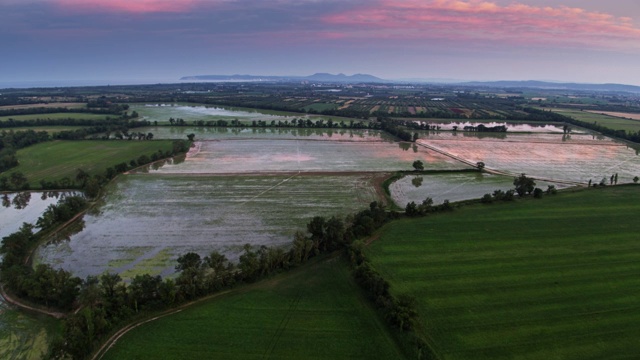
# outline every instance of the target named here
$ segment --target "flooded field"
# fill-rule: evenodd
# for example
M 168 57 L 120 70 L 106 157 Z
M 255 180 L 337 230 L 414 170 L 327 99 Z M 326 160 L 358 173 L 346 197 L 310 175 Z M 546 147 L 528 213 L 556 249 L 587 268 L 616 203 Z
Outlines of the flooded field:
M 219 250 L 232 259 L 236 259 L 243 244 L 264 245 L 282 245 L 290 243 L 295 230 L 304 230 L 307 222 L 314 216 L 346 215 L 364 208 L 377 199 L 372 175 L 352 176 L 219 176 L 215 177 L 197 176 L 152 176 L 130 175 L 121 178 L 111 190 L 97 213 L 84 216 L 84 229 L 67 240 L 53 242 L 39 248 L 37 257 L 39 261 L 62 267 L 81 277 L 100 274 L 106 270 L 120 273 L 125 278 L 144 273 L 168 275 L 174 272 L 174 262 L 179 255 L 194 250 L 203 256 L 213 250 Z
M 175 104 L 131 104 L 129 111 L 136 111 L 143 120 L 156 121 L 159 123 L 168 123 L 171 118 L 178 119 L 182 119 L 187 122 L 191 122 L 199 120 L 207 121 L 224 120 L 230 121 L 236 119 L 242 122 L 260 121 L 290 121 L 293 119 L 311 119 L 316 120 L 334 118 L 320 115 L 311 115 L 256 109 L 228 107 L 222 107 L 213 105 Z
M 423 161 L 426 169 L 462 169 L 468 166 L 436 152 L 427 150 L 408 143 L 333 141 L 290 140 L 230 140 L 226 141 L 203 141 L 196 144 L 198 150 L 179 164 L 168 164 L 153 172 L 159 174 L 216 174 L 227 173 L 288 172 L 297 171 L 306 172 L 387 171 L 410 170 L 415 159 Z
M 590 179 L 595 183 L 618 172 L 620 182 L 630 182 L 634 175 L 640 175 L 640 160 L 635 150 L 604 136 L 575 133 L 566 136 L 561 133 L 495 134 L 485 133 L 423 132 L 417 144 L 393 141 L 375 131 L 340 131 L 305 129 L 239 129 L 154 127 L 158 138 L 180 138 L 191 132 L 196 133 L 196 142 L 188 155 L 120 178 L 112 187 L 98 212 L 85 216 L 62 241 L 52 241 L 39 249 L 37 260 L 64 268 L 81 277 L 99 274 L 107 270 L 120 273 L 125 279 L 144 273 L 171 275 L 178 254 L 195 251 L 203 255 L 212 250 L 220 250 L 234 260 L 245 242 L 255 245 L 288 245 L 295 230 L 303 229 L 310 218 L 317 215 L 348 214 L 361 209 L 377 198 L 374 177 L 397 170 L 412 170 L 412 161 L 421 160 L 427 170 L 458 170 L 472 167 L 455 158 L 475 163 L 482 160 L 488 168 L 515 174 L 525 173 L 530 176 L 587 183 Z M 430 197 L 437 203 L 478 198 L 497 189 L 507 190 L 512 188 L 513 177 L 468 172 L 405 177 L 390 186 L 392 197 L 401 206 Z M 546 189 L 547 184 L 538 180 L 538 187 Z
M 516 174 L 525 173 L 529 176 L 586 183 L 590 180 L 597 183 L 604 178 L 608 181 L 611 175 L 619 173 L 619 183 L 631 182 L 634 176 L 640 175 L 640 157 L 637 150 L 626 145 L 607 138 L 600 139 L 589 135 L 573 135 L 568 139 L 551 138 L 547 135 L 519 135 L 513 134 L 503 139 L 495 137 L 491 138 L 467 138 L 441 134 L 437 136 L 419 139 L 419 143 L 424 144 L 472 162 L 482 161 L 489 168 Z
M 15 232 L 21 227 L 24 222 L 34 224 L 48 206 L 52 204 L 56 204 L 60 198 L 65 196 L 68 193 L 60 192 L 24 192 L 20 193 L 8 193 L 0 195 L 2 205 L 0 208 L 0 239 Z
M 186 139 L 188 134 L 195 134 L 195 140 L 264 139 L 289 139 L 312 140 L 355 141 L 394 141 L 389 134 L 376 130 L 325 129 L 301 128 L 236 128 L 214 127 L 197 127 L 187 126 L 183 127 L 169 126 L 154 126 L 135 129 L 137 131 L 145 133 L 154 133 L 154 139 Z
M 416 121 L 422 123 L 428 123 L 431 127 L 436 126 L 441 130 L 453 130 L 454 128 L 461 132 L 464 131 L 465 127 L 476 127 L 480 125 L 487 127 L 505 126 L 508 132 L 543 133 L 563 133 L 563 129 L 562 125 L 542 124 L 532 124 L 504 122 L 483 122 L 461 121 L 440 122 L 422 121 Z M 576 129 L 571 132 L 583 132 L 580 130 Z
M 4 299 L 0 295 L 0 359 L 31 359 L 35 360 L 44 358 L 47 351 L 52 331 L 56 326 L 56 321 L 50 318 L 42 316 L 28 315 L 16 309 L 12 306 L 6 303 Z
M 494 190 L 501 190 L 506 191 L 514 188 L 513 183 L 513 177 L 492 175 L 484 173 L 443 173 L 445 174 L 421 175 L 408 175 L 394 182 L 389 188 L 392 198 L 397 205 L 404 208 L 408 203 L 412 201 L 418 204 L 428 197 L 432 198 L 435 204 L 440 204 L 445 200 L 453 201 L 458 201 L 481 198 L 486 193 L 492 194 Z M 546 190 L 549 183 L 540 181 L 536 181 L 536 187 Z M 565 186 L 561 184 L 552 184 L 559 189 Z
M 528 134 L 520 133 L 497 133 L 465 132 L 427 131 L 417 131 L 421 140 L 444 140 L 467 141 L 485 141 L 498 140 L 511 142 L 534 143 L 542 144 L 547 143 L 578 144 L 591 144 L 595 143 L 602 144 L 621 144 L 613 139 L 597 133 L 588 133 L 590 132 L 565 134 L 559 133 L 532 133 Z

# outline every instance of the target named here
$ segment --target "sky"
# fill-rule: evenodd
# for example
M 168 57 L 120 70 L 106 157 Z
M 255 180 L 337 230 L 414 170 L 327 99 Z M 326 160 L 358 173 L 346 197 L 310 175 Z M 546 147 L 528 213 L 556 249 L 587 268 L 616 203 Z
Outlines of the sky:
M 68 82 L 90 80 L 109 82 L 176 82 L 183 76 L 208 74 L 309 75 L 318 72 L 354 74 L 366 73 L 387 79 L 536 80 L 565 81 L 587 83 L 619 83 L 640 85 L 640 0 L 630 0 L 297 0 L 0 0 L 0 83 L 31 82 Z

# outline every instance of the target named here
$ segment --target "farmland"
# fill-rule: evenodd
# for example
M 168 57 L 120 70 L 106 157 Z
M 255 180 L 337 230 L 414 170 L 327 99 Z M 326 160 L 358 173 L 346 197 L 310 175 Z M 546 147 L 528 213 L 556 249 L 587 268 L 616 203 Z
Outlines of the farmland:
M 31 114 L 22 115 L 4 116 L 0 116 L 0 122 L 5 122 L 11 119 L 18 121 L 33 120 L 61 120 L 65 119 L 90 120 L 102 120 L 115 119 L 119 116 L 111 114 L 109 115 L 100 114 L 80 113 L 70 112 L 68 113 L 53 113 Z
M 83 128 L 80 126 L 66 126 L 42 126 L 20 127 L 15 127 L 4 129 L 2 130 L 10 130 L 15 132 L 20 131 L 32 130 L 37 132 L 44 131 L 50 133 L 48 134 L 53 134 L 58 133 L 64 131 L 72 131 L 77 130 Z
M 327 129 L 309 128 L 230 128 L 224 127 L 162 126 L 153 126 L 135 129 L 144 133 L 150 132 L 154 134 L 154 139 L 186 139 L 188 134 L 195 134 L 195 140 L 216 140 L 239 139 L 289 139 L 312 140 L 355 141 L 375 141 L 392 140 L 392 136 L 378 130 Z
M 20 170 L 34 188 L 43 179 L 73 181 L 79 167 L 91 175 L 104 174 L 107 167 L 171 148 L 172 140 L 196 136 L 189 154 L 132 170 L 112 180 L 87 212 L 65 229 L 40 242 L 30 265 L 47 264 L 81 277 L 117 272 L 129 286 L 138 274 L 162 275 L 172 281 L 178 279 L 177 257 L 191 251 L 203 256 L 215 249 L 237 263 L 245 245 L 288 248 L 297 230 L 304 232 L 311 218 L 337 216 L 348 223 L 374 200 L 396 210 L 431 196 L 436 203 L 479 198 L 484 194 L 513 188 L 513 177 L 522 173 L 536 177 L 537 187 L 545 189 L 550 178 L 558 188 L 604 182 L 630 183 L 640 173 L 639 148 L 572 124 L 569 132 L 561 118 L 529 109 L 533 101 L 548 109 L 551 99 L 576 103 L 570 112 L 603 120 L 616 118 L 577 110 L 580 102 L 593 111 L 634 111 L 634 103 L 622 94 L 596 98 L 559 92 L 481 91 L 472 93 L 446 87 L 424 88 L 358 85 L 353 87 L 272 84 L 171 84 L 148 87 L 109 87 L 105 96 L 91 93 L 97 89 L 75 90 L 74 101 L 99 101 L 114 105 L 114 115 L 99 115 L 93 120 L 119 119 L 118 108 L 137 112 L 148 126 L 122 118 L 106 130 L 114 139 L 127 130 L 153 135 L 153 140 L 51 141 L 16 149 L 20 165 L 2 173 L 3 177 Z M 629 185 L 543 196 L 543 200 L 520 200 L 457 208 L 449 214 L 430 214 L 426 219 L 393 221 L 368 250 L 375 264 L 392 283 L 394 294 L 410 293 L 418 299 L 422 323 L 417 329 L 442 358 L 561 358 L 632 354 L 632 339 L 640 335 L 630 324 L 636 323 L 637 251 L 630 234 L 636 234 L 637 188 Z M 355 287 L 342 258 L 320 260 L 252 285 L 245 285 L 130 332 L 107 357 L 113 358 L 157 358 L 174 351 L 189 357 L 251 358 L 255 357 L 398 358 L 398 349 L 380 315 Z M 13 205 L 0 209 L 0 232 L 12 233 L 22 221 L 32 222 L 52 201 L 32 192 L 30 205 L 21 211 Z M 19 325 L 0 346 L 0 358 L 5 349 L 41 349 L 51 326 Z M 0 309 L 0 328 L 22 321 L 11 308 Z M 389 185 L 393 205 L 380 186 L 385 178 L 400 170 L 406 175 Z M 397 141 L 393 126 L 419 136 L 416 142 Z M 506 132 L 462 131 L 477 126 L 506 126 Z M 68 113 L 18 116 L 73 118 L 88 114 Z M 415 130 L 410 122 L 426 123 L 440 130 Z M 415 159 L 424 162 L 426 172 L 412 171 Z M 33 129 L 48 131 L 72 127 L 47 125 Z M 5 194 L 4 204 L 25 195 Z M 181 283 L 175 282 L 182 301 L 187 301 Z M 215 120 L 236 121 L 230 128 Z M 480 160 L 488 172 L 476 171 Z
M 48 350 L 48 345 L 55 333 L 59 332 L 60 322 L 43 316 L 35 316 L 31 314 L 24 314 L 6 303 L 0 295 L 0 358 L 5 359 L 43 359 Z
M 85 103 L 56 102 L 49 102 L 47 103 L 40 103 L 28 104 L 16 105 L 0 106 L 0 111 L 5 110 L 27 109 L 40 108 L 60 108 L 77 109 L 81 108 L 86 107 Z
M 590 123 L 595 123 L 617 130 L 624 130 L 630 132 L 635 132 L 640 131 L 640 121 L 619 117 L 604 115 L 602 111 L 582 111 L 570 109 L 565 109 L 553 108 L 552 111 L 574 118 L 574 119 Z
M 368 251 L 374 265 L 391 283 L 393 292 L 413 295 L 418 300 L 422 334 L 426 336 L 437 354 L 444 359 L 548 358 L 579 359 L 586 358 L 631 358 L 637 354 L 638 322 L 640 318 L 637 293 L 640 252 L 637 236 L 640 226 L 634 217 L 640 209 L 640 193 L 636 185 L 595 190 L 564 193 L 538 201 L 526 201 L 497 205 L 480 205 L 464 207 L 452 213 L 413 220 L 402 220 L 387 226 Z
M 173 165 L 169 164 L 158 169 L 155 173 L 162 174 L 203 174 L 273 172 L 284 172 L 299 171 L 306 172 L 385 171 L 410 170 L 413 160 L 420 160 L 424 162 L 427 169 L 460 169 L 469 167 L 443 155 L 413 146 L 409 143 L 366 141 L 325 141 L 252 139 L 246 140 L 207 141 L 198 142 L 199 151 L 181 163 Z
M 315 263 L 257 284 L 243 287 L 236 291 L 216 297 L 162 319 L 148 323 L 133 330 L 120 339 L 103 359 L 158 359 L 169 353 L 191 358 L 247 359 L 254 358 L 302 359 L 311 358 L 338 359 L 403 359 L 402 354 L 383 323 L 362 295 L 354 282 L 344 261 L 336 258 Z
M 515 174 L 525 173 L 530 176 L 551 179 L 572 181 L 586 183 L 590 180 L 597 183 L 604 178 L 608 180 L 613 173 L 619 173 L 620 182 L 631 182 L 632 178 L 640 174 L 640 164 L 637 150 L 624 143 L 613 142 L 610 138 L 595 135 L 539 135 L 511 134 L 502 136 L 492 134 L 487 136 L 475 134 L 462 136 L 449 133 L 438 133 L 423 137 L 417 142 L 473 162 L 484 161 L 487 167 Z
M 152 122 L 156 121 L 159 123 L 169 123 L 171 118 L 178 119 L 182 119 L 188 122 L 192 122 L 197 120 L 206 121 L 226 120 L 229 121 L 237 119 L 242 122 L 248 122 L 261 120 L 269 122 L 274 121 L 289 121 L 300 118 L 317 120 L 321 119 L 338 121 L 343 120 L 350 121 L 351 119 L 329 116 L 311 115 L 307 115 L 303 113 L 280 111 L 264 110 L 252 108 L 234 107 L 224 107 L 213 105 L 196 104 L 174 103 L 169 104 L 132 104 L 129 110 L 138 112 L 142 119 Z
M 501 190 L 506 191 L 513 188 L 513 177 L 491 175 L 484 173 L 477 173 L 461 172 L 459 173 L 447 173 L 423 175 L 408 175 L 392 183 L 389 188 L 392 198 L 397 205 L 403 208 L 411 201 L 419 203 L 428 197 L 432 198 L 435 204 L 441 204 L 445 200 L 454 201 L 458 201 L 481 198 L 485 194 L 491 194 L 496 190 Z M 554 185 L 557 189 L 564 186 L 560 184 L 553 184 L 537 181 L 536 186 L 546 190 L 547 185 Z
M 75 178 L 77 169 L 81 168 L 91 174 L 102 174 L 106 168 L 122 162 L 128 162 L 133 159 L 137 159 L 142 154 L 150 155 L 158 150 L 171 151 L 172 145 L 171 141 L 55 141 L 37 144 L 18 151 L 19 165 L 6 173 L 21 172 L 26 176 L 32 187 L 37 187 L 41 180 L 59 180 L 66 177 L 71 180 Z
M 53 242 L 39 249 L 39 261 L 54 264 L 82 276 L 99 274 L 106 270 L 120 273 L 127 278 L 143 273 L 168 275 L 173 274 L 175 261 L 178 255 L 191 251 L 202 253 L 217 250 L 236 260 L 244 244 L 275 246 L 289 244 L 295 231 L 304 229 L 307 222 L 314 216 L 346 215 L 366 207 L 378 198 L 373 182 L 374 174 L 364 175 L 349 175 L 221 176 L 166 176 L 128 175 L 119 180 L 109 192 L 103 205 L 93 213 L 84 216 L 82 222 L 84 229 L 66 241 Z

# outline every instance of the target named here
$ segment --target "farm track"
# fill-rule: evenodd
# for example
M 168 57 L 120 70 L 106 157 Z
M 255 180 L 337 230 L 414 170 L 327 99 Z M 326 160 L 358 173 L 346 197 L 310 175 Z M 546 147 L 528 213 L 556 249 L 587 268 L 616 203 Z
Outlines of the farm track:
M 470 166 L 477 167 L 477 164 L 474 162 L 460 157 L 438 148 L 432 145 L 427 144 L 423 142 L 415 142 L 420 146 L 446 156 Z M 585 183 L 575 181 L 559 179 L 553 179 L 541 177 L 531 176 L 529 177 L 537 180 L 555 183 L 577 186 L 586 186 Z M 516 177 L 521 175 L 505 171 L 487 168 L 485 167 L 483 171 L 494 175 L 498 175 Z
M 6 293 L 2 284 L 0 284 L 0 295 L 9 303 L 22 309 L 54 317 L 54 318 L 59 319 L 66 317 L 64 313 L 55 312 L 37 308 L 27 305 L 11 297 Z
M 226 294 L 234 290 L 228 290 L 196 300 L 182 305 L 178 307 L 164 312 L 151 318 L 140 320 L 130 324 L 122 328 L 115 333 L 108 339 L 104 343 L 96 352 L 94 356 L 90 358 L 93 360 L 97 360 L 101 359 L 112 346 L 123 336 L 130 331 L 142 325 L 180 312 L 188 307 Z
M 237 293 L 239 294 L 248 292 L 254 289 L 272 285 L 282 280 L 276 276 L 243 286 L 239 288 L 234 288 L 204 297 L 184 304 L 172 309 L 163 312 L 153 317 L 139 320 L 123 327 L 106 340 L 90 359 L 93 360 L 101 360 L 111 347 L 113 347 L 120 338 L 130 331 L 140 326 L 148 323 L 180 312 L 189 307 L 232 293 Z M 289 310 L 282 320 L 274 336 L 274 341 L 272 345 L 269 349 L 269 353 L 272 352 L 275 345 L 285 329 L 293 313 L 297 309 L 301 296 L 300 294 L 290 303 Z M 334 252 L 326 257 L 318 260 L 312 260 L 306 264 L 312 264 L 318 262 L 331 261 L 339 256 L 341 252 Z M 290 275 L 303 270 L 305 266 L 302 266 L 286 272 Z M 270 355 L 266 353 L 262 356 L 267 359 Z

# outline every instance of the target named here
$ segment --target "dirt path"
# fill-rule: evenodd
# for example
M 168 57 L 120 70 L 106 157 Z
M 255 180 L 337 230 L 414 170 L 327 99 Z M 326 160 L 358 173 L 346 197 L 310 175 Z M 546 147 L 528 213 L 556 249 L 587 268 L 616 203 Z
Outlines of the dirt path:
M 7 302 L 22 309 L 54 317 L 54 318 L 59 319 L 64 318 L 66 315 L 63 313 L 50 311 L 38 308 L 33 307 L 25 304 L 11 297 L 6 293 L 2 284 L 0 284 L 0 293 L 6 302 Z
M 112 346 L 123 336 L 130 331 L 142 325 L 180 312 L 186 308 L 201 302 L 209 300 L 230 293 L 236 289 L 231 289 L 202 298 L 182 305 L 176 308 L 168 310 L 153 317 L 136 321 L 120 329 L 104 342 L 102 346 L 99 348 L 91 359 L 94 360 L 100 360 Z

